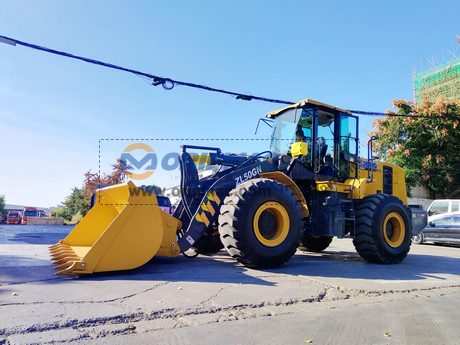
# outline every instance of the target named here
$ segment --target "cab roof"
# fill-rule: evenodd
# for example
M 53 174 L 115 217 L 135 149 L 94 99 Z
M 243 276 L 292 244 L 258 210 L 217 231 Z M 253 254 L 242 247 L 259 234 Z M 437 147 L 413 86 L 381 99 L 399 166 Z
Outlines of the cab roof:
M 320 110 L 327 111 L 344 112 L 342 113 L 353 114 L 349 111 L 323 103 L 313 100 L 308 99 L 304 99 L 299 102 L 278 110 L 269 112 L 266 115 L 266 117 L 274 119 L 290 109 L 293 109 L 297 107 L 304 107 L 310 105 L 319 106 Z

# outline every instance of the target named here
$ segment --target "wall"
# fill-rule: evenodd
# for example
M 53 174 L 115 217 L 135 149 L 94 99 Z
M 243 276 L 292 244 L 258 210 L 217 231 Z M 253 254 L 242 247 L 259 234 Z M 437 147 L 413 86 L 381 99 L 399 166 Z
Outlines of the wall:
M 28 220 L 27 224 L 30 225 L 63 225 L 63 218 L 59 218 L 41 217 L 29 217 Z

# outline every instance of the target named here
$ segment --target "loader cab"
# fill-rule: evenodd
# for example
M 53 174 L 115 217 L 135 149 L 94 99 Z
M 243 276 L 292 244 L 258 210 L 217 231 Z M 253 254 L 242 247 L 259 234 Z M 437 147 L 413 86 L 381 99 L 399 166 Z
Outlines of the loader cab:
M 305 100 L 275 112 L 271 112 L 265 115 L 273 120 L 273 131 L 271 139 L 271 150 L 274 155 L 291 155 L 291 147 L 294 142 L 304 141 L 307 145 L 307 153 L 301 157 L 298 161 L 302 166 L 318 176 L 341 179 L 355 178 L 357 173 L 358 149 L 358 118 L 347 111 L 314 101 Z

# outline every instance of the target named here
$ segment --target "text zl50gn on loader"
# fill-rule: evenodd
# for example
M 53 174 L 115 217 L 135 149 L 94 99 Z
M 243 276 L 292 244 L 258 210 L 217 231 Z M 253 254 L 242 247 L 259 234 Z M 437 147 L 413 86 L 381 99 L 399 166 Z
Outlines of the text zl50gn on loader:
M 426 211 L 408 208 L 404 173 L 401 168 L 387 163 L 376 161 L 372 154 L 372 137 L 369 143 L 368 159 L 359 158 L 358 118 L 348 111 L 315 101 L 306 99 L 265 116 L 272 121 L 273 131 L 269 150 L 254 156 L 224 155 L 219 148 L 183 145 L 180 156 L 181 180 L 180 184 L 181 200 L 172 216 L 160 210 L 155 195 L 139 189 L 131 182 L 98 190 L 96 204 L 66 238 L 50 248 L 52 260 L 61 275 L 82 275 L 97 272 L 133 269 L 146 263 L 154 256 L 177 256 L 193 247 L 197 253 L 217 252 L 224 247 L 231 256 L 247 267 L 256 268 L 274 268 L 284 264 L 293 256 L 297 249 L 319 252 L 327 248 L 333 237 L 350 236 L 359 255 L 370 262 L 392 264 L 401 262 L 409 251 L 412 236 L 416 235 L 427 225 Z M 196 162 L 222 166 L 212 175 L 199 179 Z M 188 153 L 195 149 L 210 153 L 199 156 Z

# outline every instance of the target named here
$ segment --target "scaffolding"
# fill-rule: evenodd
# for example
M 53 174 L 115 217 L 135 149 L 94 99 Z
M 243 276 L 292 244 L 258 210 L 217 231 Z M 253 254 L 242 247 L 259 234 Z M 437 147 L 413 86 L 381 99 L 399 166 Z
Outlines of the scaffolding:
M 455 56 L 451 59 L 438 65 L 436 65 L 428 59 L 432 67 L 421 72 L 412 74 L 413 79 L 414 103 L 421 103 L 423 96 L 427 95 L 432 102 L 437 96 L 441 95 L 449 99 L 460 99 L 460 58 Z

